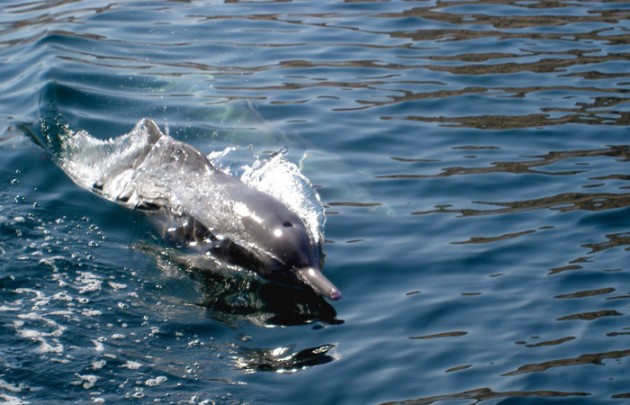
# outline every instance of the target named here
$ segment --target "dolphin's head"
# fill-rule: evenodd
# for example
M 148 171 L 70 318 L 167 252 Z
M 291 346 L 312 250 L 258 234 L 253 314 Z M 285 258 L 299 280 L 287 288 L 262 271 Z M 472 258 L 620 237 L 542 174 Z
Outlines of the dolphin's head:
M 309 233 L 303 221 L 278 200 L 268 195 L 255 193 L 249 195 L 246 201 L 248 215 L 243 215 L 240 219 L 245 230 L 244 235 L 246 246 L 249 267 L 263 277 L 276 282 L 310 289 L 321 295 L 334 300 L 341 298 L 341 292 L 321 273 L 322 253 L 321 243 L 315 240 Z
M 229 233 L 216 232 L 221 228 L 190 215 L 175 215 L 164 209 L 154 210 L 149 217 L 163 237 L 177 244 L 201 250 L 227 262 L 253 271 L 265 279 L 294 287 L 305 288 L 325 297 L 335 300 L 341 298 L 341 292 L 321 273 L 322 257 L 321 238 L 312 237 L 301 219 L 281 202 L 273 197 L 246 187 L 241 184 L 236 190 L 231 190 L 234 204 L 219 215 L 231 224 L 224 227 L 238 229 Z
M 341 292 L 321 273 L 321 245 L 312 241 L 302 220 L 288 210 L 282 210 L 266 217 L 263 226 L 250 225 L 250 234 L 256 233 L 254 240 L 256 241 L 255 255 L 258 262 L 254 269 L 261 276 L 270 280 L 286 284 L 305 287 L 333 300 L 341 299 Z

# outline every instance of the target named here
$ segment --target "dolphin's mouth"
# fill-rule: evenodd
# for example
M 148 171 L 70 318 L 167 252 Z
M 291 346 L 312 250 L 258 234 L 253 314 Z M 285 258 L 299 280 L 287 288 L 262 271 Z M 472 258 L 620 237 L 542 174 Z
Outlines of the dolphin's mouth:
M 337 287 L 333 284 L 323 275 L 319 269 L 310 267 L 306 268 L 296 269 L 295 272 L 299 280 L 301 281 L 318 293 L 333 300 L 337 300 L 341 298 L 341 293 Z

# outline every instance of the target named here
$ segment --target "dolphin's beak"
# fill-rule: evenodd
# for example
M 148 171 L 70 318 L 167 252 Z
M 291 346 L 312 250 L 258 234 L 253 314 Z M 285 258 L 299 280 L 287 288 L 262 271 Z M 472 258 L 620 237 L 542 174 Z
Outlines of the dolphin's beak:
M 299 279 L 316 292 L 333 300 L 337 300 L 341 298 L 341 292 L 323 275 L 319 269 L 313 268 L 303 268 L 295 270 Z

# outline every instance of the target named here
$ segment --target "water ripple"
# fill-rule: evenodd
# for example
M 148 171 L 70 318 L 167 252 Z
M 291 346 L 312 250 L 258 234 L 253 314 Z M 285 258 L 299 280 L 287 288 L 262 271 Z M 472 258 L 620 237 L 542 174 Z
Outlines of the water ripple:
M 515 370 L 505 373 L 504 376 L 511 376 L 526 373 L 541 372 L 552 368 L 574 366 L 584 364 L 603 364 L 603 360 L 610 359 L 617 359 L 630 356 L 630 350 L 619 350 L 617 351 L 613 351 L 589 354 L 585 354 L 572 358 L 567 358 L 548 361 L 540 363 L 533 363 L 524 365 Z
M 508 398 L 556 398 L 579 397 L 590 396 L 589 392 L 576 392 L 546 391 L 514 391 L 496 392 L 488 388 L 479 388 L 479 389 L 443 395 L 420 398 L 409 400 L 382 403 L 381 405 L 424 405 L 442 402 L 451 402 L 457 400 L 471 400 L 478 402 L 495 399 Z

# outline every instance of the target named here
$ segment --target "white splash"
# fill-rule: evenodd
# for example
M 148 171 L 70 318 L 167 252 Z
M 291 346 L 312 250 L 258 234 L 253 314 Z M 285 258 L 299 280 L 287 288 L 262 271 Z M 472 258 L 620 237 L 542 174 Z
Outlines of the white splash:
M 284 202 L 286 206 L 304 221 L 310 233 L 314 238 L 316 242 L 322 243 L 325 220 L 324 209 L 319 196 L 312 184 L 300 171 L 295 164 L 285 159 L 283 150 L 274 154 L 268 159 L 257 159 L 253 165 L 245 170 L 241 177 L 243 182 L 260 191 L 270 195 Z
M 168 380 L 167 377 L 163 376 L 158 376 L 158 377 L 146 380 L 145 383 L 146 386 L 154 387 L 160 385 Z
M 98 376 L 92 375 L 82 375 L 76 374 L 77 378 L 78 376 L 80 380 L 78 383 L 79 384 L 85 389 L 90 389 L 95 385 L 99 378 Z

